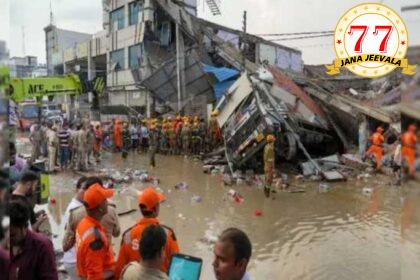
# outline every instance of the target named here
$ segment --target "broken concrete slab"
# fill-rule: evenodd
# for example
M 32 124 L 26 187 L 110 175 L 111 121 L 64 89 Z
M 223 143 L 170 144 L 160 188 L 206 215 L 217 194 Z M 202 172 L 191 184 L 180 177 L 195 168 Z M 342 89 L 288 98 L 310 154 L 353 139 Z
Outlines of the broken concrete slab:
M 359 170 L 365 170 L 371 166 L 369 164 L 364 162 L 357 156 L 353 154 L 344 154 L 342 155 L 341 156 L 341 160 L 344 164 Z
M 328 181 L 330 182 L 345 181 L 346 179 L 346 178 L 343 174 L 338 171 L 334 170 L 330 171 L 322 172 L 322 176 Z

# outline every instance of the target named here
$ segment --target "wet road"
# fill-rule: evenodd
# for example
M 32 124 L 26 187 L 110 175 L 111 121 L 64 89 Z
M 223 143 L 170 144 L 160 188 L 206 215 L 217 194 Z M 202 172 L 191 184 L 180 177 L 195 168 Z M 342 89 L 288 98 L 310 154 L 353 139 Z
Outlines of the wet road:
M 249 269 L 252 279 L 419 279 L 420 271 L 420 188 L 415 182 L 402 188 L 390 186 L 384 177 L 375 177 L 361 180 L 353 179 L 345 183 L 332 184 L 332 190 L 327 193 L 318 193 L 318 183 L 298 183 L 306 189 L 306 193 L 277 193 L 274 199 L 265 199 L 262 192 L 255 187 L 241 186 L 225 187 L 221 181 L 221 175 L 207 175 L 202 173 L 202 164 L 182 157 L 171 157 L 157 156 L 157 168 L 149 173 L 160 178 L 159 186 L 165 193 L 167 200 L 161 208 L 160 220 L 175 230 L 182 252 L 203 258 L 204 265 L 201 279 L 214 279 L 211 263 L 213 258 L 211 240 L 216 238 L 218 233 L 228 227 L 239 227 L 248 233 L 253 245 L 253 254 Z M 56 197 L 57 203 L 48 205 L 48 211 L 51 216 L 52 232 L 58 234 L 54 239 L 55 247 L 60 248 L 62 232 L 61 218 L 73 195 L 75 181 L 79 177 L 71 172 L 52 176 L 52 197 Z M 123 170 L 127 168 L 148 170 L 147 157 L 132 154 L 124 161 L 117 155 L 105 154 L 101 168 L 113 168 Z M 117 203 L 119 212 L 137 208 L 135 197 L 120 189 L 114 198 Z M 141 217 L 138 211 L 120 218 L 123 231 L 135 223 Z M 226 194 L 230 188 L 238 190 L 245 200 L 240 204 L 231 201 Z M 174 185 L 183 181 L 188 183 L 189 187 L 186 191 L 175 190 Z M 373 193 L 369 196 L 363 195 L 361 190 L 365 187 L 373 187 Z M 193 203 L 190 198 L 194 195 L 200 195 L 204 200 L 200 203 Z M 118 250 L 120 237 L 114 240 L 114 249 Z M 259 208 L 263 214 L 259 218 L 253 213 Z M 133 184 L 134 188 L 141 189 L 142 184 Z

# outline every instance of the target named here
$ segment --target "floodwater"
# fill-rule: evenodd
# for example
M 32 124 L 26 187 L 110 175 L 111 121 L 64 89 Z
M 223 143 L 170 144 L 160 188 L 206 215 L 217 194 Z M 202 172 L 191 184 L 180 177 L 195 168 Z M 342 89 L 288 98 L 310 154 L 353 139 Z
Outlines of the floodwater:
M 253 244 L 253 253 L 249 268 L 250 276 L 255 279 L 419 279 L 420 271 L 420 186 L 415 182 L 403 187 L 391 186 L 385 177 L 377 176 L 363 180 L 352 179 L 345 183 L 331 184 L 332 190 L 324 194 L 318 191 L 318 183 L 300 183 L 300 187 L 304 187 L 307 192 L 301 193 L 278 192 L 273 198 L 266 199 L 261 190 L 246 185 L 229 187 L 223 185 L 220 175 L 207 175 L 202 172 L 202 164 L 183 157 L 173 157 L 157 156 L 157 167 L 149 173 L 160 178 L 159 186 L 165 193 L 167 200 L 162 206 L 160 217 L 161 222 L 173 228 L 177 236 L 182 253 L 193 255 L 202 258 L 204 263 L 201 279 L 214 279 L 212 270 L 213 246 L 209 241 L 215 239 L 220 232 L 229 227 L 239 227 L 248 234 Z M 55 247 L 60 248 L 63 225 L 61 223 L 63 214 L 74 193 L 75 185 L 78 176 L 71 172 L 51 176 L 52 182 L 51 196 L 56 198 L 56 203 L 44 207 L 49 211 Z M 112 168 L 123 170 L 127 168 L 149 170 L 148 161 L 145 155 L 130 154 L 124 162 L 119 155 L 105 154 L 100 168 Z M 119 212 L 137 208 L 135 197 L 121 188 L 113 199 L 117 202 Z M 141 214 L 137 212 L 120 217 L 123 231 L 130 227 L 139 219 Z M 226 194 L 232 187 L 244 197 L 244 201 L 239 204 L 230 200 Z M 186 191 L 177 190 L 173 187 L 180 182 L 185 182 L 190 186 Z M 191 203 L 192 195 L 199 195 L 203 199 L 201 203 Z M 373 188 L 372 194 L 367 196 L 361 192 L 364 187 Z M 114 240 L 114 248 L 117 252 L 121 237 Z M 256 209 L 262 210 L 262 216 L 255 216 Z M 132 186 L 141 189 L 141 184 Z

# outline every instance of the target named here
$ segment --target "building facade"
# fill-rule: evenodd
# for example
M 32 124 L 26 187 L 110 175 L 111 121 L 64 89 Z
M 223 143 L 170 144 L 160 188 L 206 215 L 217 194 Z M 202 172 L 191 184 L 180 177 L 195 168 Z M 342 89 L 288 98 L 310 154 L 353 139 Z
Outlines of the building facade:
M 51 24 L 44 28 L 46 41 L 46 57 L 47 63 L 48 75 L 56 75 L 64 73 L 64 51 L 69 48 L 72 48 L 76 45 L 81 42 L 85 42 L 91 39 L 92 35 L 90 34 L 72 31 L 62 29 L 58 28 L 54 25 Z
M 47 76 L 47 66 L 44 64 L 38 64 L 38 60 L 36 56 L 26 56 L 24 57 L 13 57 L 8 61 L 8 65 L 10 70 L 10 76 L 15 77 L 21 78 L 32 77 Z
M 196 102 L 202 104 L 193 110 L 197 112 L 207 111 L 204 105 L 216 102 L 209 94 L 212 88 L 202 68 L 206 64 L 217 67 L 228 67 L 242 70 L 244 60 L 256 65 L 269 64 L 290 71 L 303 72 L 302 55 L 300 51 L 269 42 L 261 38 L 196 18 L 196 0 L 188 0 L 175 2 L 162 0 L 103 0 L 103 30 L 84 41 L 76 41 L 71 44 L 60 44 L 55 48 L 58 57 L 62 57 L 63 72 L 78 72 L 90 80 L 99 75 L 106 77 L 106 96 L 108 105 L 122 105 L 143 108 L 142 113 L 148 111 L 158 103 L 174 111 Z M 52 40 L 50 27 L 45 28 L 47 40 L 47 63 Z M 183 101 L 176 101 L 177 90 Z M 191 91 L 199 97 L 191 96 Z
M 9 59 L 9 53 L 7 47 L 6 42 L 2 40 L 0 40 L 0 64 L 7 64 L 7 63 Z

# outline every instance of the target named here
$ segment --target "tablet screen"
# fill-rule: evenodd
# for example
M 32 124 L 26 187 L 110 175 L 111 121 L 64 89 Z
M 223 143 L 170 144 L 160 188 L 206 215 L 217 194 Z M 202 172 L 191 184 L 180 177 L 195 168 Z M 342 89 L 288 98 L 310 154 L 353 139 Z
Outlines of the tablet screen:
M 174 255 L 172 258 L 170 267 L 169 272 L 169 280 L 198 280 L 200 276 L 201 271 L 202 261 L 199 259 L 187 256 L 179 255 Z

